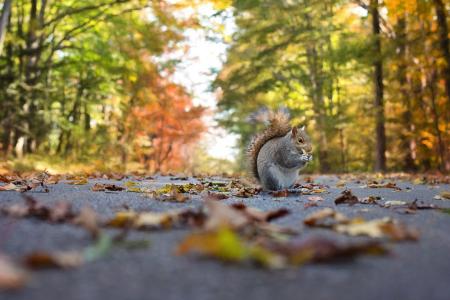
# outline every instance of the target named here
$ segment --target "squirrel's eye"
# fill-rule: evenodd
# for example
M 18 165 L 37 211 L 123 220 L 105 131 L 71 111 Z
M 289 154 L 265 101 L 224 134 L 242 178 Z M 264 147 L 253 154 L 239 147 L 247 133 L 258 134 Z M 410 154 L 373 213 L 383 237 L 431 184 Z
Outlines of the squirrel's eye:
M 304 139 L 303 138 L 299 138 L 298 141 L 299 143 L 303 143 L 304 141 Z

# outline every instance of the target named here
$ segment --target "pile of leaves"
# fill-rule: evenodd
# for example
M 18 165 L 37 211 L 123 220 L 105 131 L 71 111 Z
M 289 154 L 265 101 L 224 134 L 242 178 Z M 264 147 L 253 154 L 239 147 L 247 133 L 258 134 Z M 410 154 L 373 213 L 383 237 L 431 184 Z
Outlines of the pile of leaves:
M 394 241 L 417 240 L 419 236 L 418 230 L 408 228 L 407 226 L 393 219 L 387 217 L 380 219 L 366 220 L 362 218 L 357 218 L 349 219 L 344 215 L 330 208 L 326 208 L 315 212 L 310 215 L 304 220 L 304 224 L 310 227 L 328 228 L 337 232 L 353 236 L 367 236 L 373 238 L 386 238 Z
M 6 183 L 0 187 L 0 191 L 13 191 L 24 192 L 32 190 L 47 193 L 49 192 L 49 185 L 58 183 L 60 179 L 60 176 L 52 175 L 45 171 L 43 172 L 33 173 L 26 175 L 10 175 L 8 176 L 4 175 L 0 175 L 0 182 Z
M 317 209 L 302 221 L 307 228 L 320 228 L 333 231 L 344 236 L 361 236 L 366 237 L 358 242 L 350 238 L 337 240 L 318 236 L 303 238 L 296 229 L 281 226 L 273 222 L 291 213 L 285 208 L 263 211 L 240 203 L 226 204 L 223 200 L 233 197 L 253 197 L 261 192 L 260 188 L 243 180 L 213 181 L 200 178 L 199 183 L 167 184 L 155 189 L 142 188 L 136 182 L 128 181 L 121 185 L 105 183 L 95 183 L 90 189 L 95 192 L 138 192 L 158 201 L 186 202 L 194 195 L 201 195 L 203 206 L 196 208 L 185 208 L 160 212 L 152 211 L 135 211 L 127 208 L 118 212 L 111 218 L 102 220 L 93 209 L 87 206 L 76 212 L 68 202 L 62 201 L 47 205 L 24 193 L 24 202 L 0 208 L 0 214 L 17 218 L 30 218 L 55 224 L 64 223 L 82 227 L 92 236 L 93 244 L 87 248 L 70 251 L 42 252 L 38 251 L 28 254 L 19 264 L 0 253 L 0 288 L 11 289 L 22 287 L 31 275 L 30 270 L 49 268 L 72 268 L 102 257 L 113 247 L 124 244 L 126 235 L 130 230 L 169 230 L 175 228 L 186 228 L 192 231 L 176 246 L 177 255 L 193 254 L 234 263 L 250 264 L 268 268 L 284 268 L 308 263 L 323 262 L 344 258 L 352 258 L 362 255 L 382 255 L 388 253 L 385 242 L 416 241 L 419 237 L 419 232 L 392 218 L 383 218 L 368 220 L 359 217 L 350 218 L 332 208 Z M 335 205 L 375 205 L 379 207 L 398 210 L 404 213 L 413 214 L 419 210 L 437 209 L 437 206 L 416 200 L 409 203 L 398 200 L 385 201 L 379 196 L 359 198 L 349 189 L 345 189 L 334 201 Z M 26 191 L 40 187 L 49 193 L 48 185 L 66 179 L 69 184 L 78 185 L 89 184 L 88 175 L 60 177 L 54 177 L 45 172 L 24 178 L 1 176 L 0 180 L 6 184 L 0 186 L 1 190 Z M 291 189 L 270 193 L 274 197 L 287 197 L 291 195 L 307 195 L 304 209 L 316 206 L 325 200 L 318 194 L 327 193 L 328 186 L 314 183 L 312 177 L 305 185 L 298 185 Z M 388 188 L 400 190 L 395 183 L 367 179 L 365 188 Z M 103 233 L 103 228 L 117 228 L 120 232 L 115 238 Z M 443 191 L 434 198 L 444 200 L 450 198 L 448 191 Z M 346 186 L 346 180 L 340 179 L 336 185 L 342 187 Z M 173 177 L 173 180 L 186 180 L 188 177 Z M 113 175 L 114 179 L 125 178 Z M 105 178 L 99 175 L 94 178 Z
M 248 207 L 242 204 L 234 205 L 227 205 L 217 201 L 206 200 L 205 205 L 207 210 L 206 219 L 199 230 L 187 236 L 178 246 L 177 254 L 186 254 L 191 252 L 229 262 L 240 263 L 253 263 L 263 267 L 280 268 L 312 262 L 322 262 L 344 257 L 348 258 L 366 254 L 384 254 L 388 251 L 378 242 L 374 241 L 355 243 L 342 243 L 323 237 L 318 237 L 303 239 L 299 239 L 297 233 L 289 228 L 281 227 L 271 223 L 270 221 L 289 214 L 288 210 L 282 209 L 264 212 L 257 209 Z

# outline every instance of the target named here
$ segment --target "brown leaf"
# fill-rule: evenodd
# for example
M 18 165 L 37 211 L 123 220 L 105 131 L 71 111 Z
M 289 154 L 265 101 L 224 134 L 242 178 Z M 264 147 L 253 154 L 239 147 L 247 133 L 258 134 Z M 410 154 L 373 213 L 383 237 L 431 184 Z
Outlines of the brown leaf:
M 330 208 L 325 208 L 325 209 L 315 212 L 310 215 L 304 220 L 304 224 L 313 227 L 321 227 L 333 229 L 337 232 L 347 234 L 353 236 L 368 236 L 374 238 L 380 238 L 387 237 L 394 241 L 413 240 L 417 240 L 419 235 L 416 230 L 408 228 L 403 224 L 389 218 L 377 219 L 367 221 L 361 218 L 348 219 L 347 217 Z
M 413 210 L 433 209 L 438 209 L 439 207 L 435 205 L 431 204 L 428 204 L 418 203 L 418 201 L 416 198 L 413 202 L 408 205 L 408 209 Z
M 4 175 L 1 175 L 0 173 L 0 182 L 8 183 L 12 181 L 11 179 Z
M 217 201 L 211 201 L 205 200 L 205 205 L 207 212 L 207 217 L 206 221 L 204 225 L 204 229 L 209 230 L 215 230 L 221 228 L 240 228 L 250 223 L 250 218 L 241 210 Z
M 80 212 L 77 217 L 74 218 L 73 223 L 77 225 L 81 226 L 91 233 L 92 238 L 94 238 L 94 239 L 98 237 L 100 232 L 99 225 L 99 220 L 98 216 L 94 210 L 89 206 L 85 206 L 81 208 Z
M 370 241 L 357 243 L 339 243 L 336 241 L 322 237 L 310 237 L 310 238 L 299 240 L 295 240 L 285 244 L 279 244 L 275 251 L 281 254 L 287 258 L 290 264 L 297 265 L 303 264 L 307 262 L 324 262 L 344 258 L 353 258 L 362 255 L 379 255 L 386 254 L 387 250 L 378 242 L 374 241 Z
M 399 191 L 401 188 L 397 186 L 398 185 L 394 182 L 380 183 L 376 181 L 371 181 L 367 186 L 370 188 L 389 188 L 394 189 Z
M 0 186 L 0 191 L 20 191 L 20 187 L 15 185 L 16 184 L 10 183 L 7 184 L 2 186 Z
M 381 197 L 377 196 L 370 196 L 363 198 L 359 200 L 359 203 L 364 204 L 378 204 L 377 200 L 381 200 Z
M 75 215 L 72 210 L 70 203 L 63 201 L 58 202 L 52 206 L 48 206 L 43 204 L 32 197 L 28 195 L 22 195 L 25 200 L 25 205 L 15 204 L 8 207 L 2 208 L 2 213 L 9 216 L 22 218 L 25 217 L 32 217 L 47 221 L 54 223 L 65 222 L 72 219 Z
M 230 197 L 223 193 L 220 193 L 207 191 L 205 197 L 205 199 L 212 200 L 222 200 L 227 199 Z
M 339 224 L 335 226 L 335 230 L 338 232 L 347 234 L 353 236 L 368 236 L 374 238 L 380 238 L 387 237 L 395 241 L 413 240 L 417 240 L 419 236 L 418 232 L 416 230 L 410 229 L 403 224 L 400 223 L 389 218 L 383 218 L 381 219 L 376 219 L 368 221 L 360 219 L 353 219 L 350 223 L 346 224 Z
M 392 221 L 381 225 L 381 228 L 384 234 L 394 241 L 414 241 L 418 240 L 419 236 L 419 232 L 417 230 L 408 228 L 406 225 Z
M 343 204 L 349 204 L 350 206 L 360 202 L 359 201 L 358 198 L 354 195 L 352 194 L 351 190 L 344 190 L 339 197 L 336 198 L 334 202 L 335 202 L 336 205 Z
M 337 224 L 346 224 L 350 220 L 342 214 L 330 208 L 325 208 L 315 212 L 307 216 L 304 220 L 304 224 L 308 226 L 315 227 L 320 227 L 331 228 Z
M 318 207 L 318 206 L 317 202 L 308 202 L 304 204 L 304 209 L 307 209 L 311 207 Z
M 237 197 L 246 198 L 253 197 L 253 196 L 258 194 L 261 190 L 262 189 L 250 187 L 242 187 L 238 189 L 233 195 Z
M 314 202 L 323 201 L 324 199 L 322 197 L 318 196 L 311 196 L 306 199 L 309 201 Z
M 88 183 L 88 179 L 86 178 L 82 178 L 69 182 L 68 183 L 68 184 L 75 185 L 84 185 Z
M 261 222 L 268 222 L 277 218 L 282 217 L 288 214 L 289 214 L 289 210 L 285 208 L 275 209 L 277 210 L 266 211 L 262 211 L 258 209 L 244 205 L 243 203 L 235 203 L 230 206 L 241 211 L 251 219 L 254 221 Z
M 440 194 L 435 196 L 434 199 L 441 200 L 446 199 L 450 199 L 450 191 L 442 191 Z
M 93 191 L 121 191 L 125 189 L 124 187 L 118 186 L 114 184 L 107 184 L 97 183 L 90 189 Z
M 274 197 L 288 197 L 289 195 L 289 191 L 287 190 L 278 190 L 280 191 L 275 191 L 271 192 L 271 195 Z
M 72 211 L 72 205 L 69 203 L 65 201 L 58 201 L 53 207 L 49 209 L 49 221 L 52 222 L 63 222 L 73 218 L 74 217 L 74 213 Z
M 159 195 L 155 193 L 153 193 L 153 197 L 157 200 L 162 201 L 180 202 L 184 202 L 188 200 L 189 198 L 189 196 L 185 195 L 184 194 L 177 191 L 177 190 L 173 190 L 168 193 Z
M 114 217 L 106 222 L 106 226 L 122 228 L 145 229 L 165 229 L 174 227 L 176 225 L 204 225 L 204 217 L 202 213 L 189 209 L 185 209 L 183 210 L 171 210 L 164 212 L 141 212 L 129 211 L 131 210 L 117 212 Z
M 341 180 L 336 183 L 336 187 L 340 188 L 345 187 L 345 186 L 347 182 L 345 180 Z
M 28 279 L 28 273 L 17 266 L 6 256 L 0 254 L 0 291 L 5 290 L 11 290 L 18 289 L 24 286 L 24 285 Z
M 34 252 L 28 255 L 24 259 L 24 264 L 28 267 L 32 269 L 60 268 L 72 268 L 80 266 L 84 261 L 82 254 L 76 251 L 68 251 L 64 252 L 57 252 L 53 253 L 41 252 Z

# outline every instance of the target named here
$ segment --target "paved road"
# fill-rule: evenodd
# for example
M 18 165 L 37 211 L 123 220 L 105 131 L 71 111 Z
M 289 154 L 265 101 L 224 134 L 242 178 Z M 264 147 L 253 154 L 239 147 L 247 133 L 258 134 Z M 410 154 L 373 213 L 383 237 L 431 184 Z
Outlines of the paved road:
M 349 216 L 362 216 L 369 219 L 390 216 L 420 230 L 421 236 L 418 242 L 390 244 L 392 255 L 384 257 L 360 257 L 355 260 L 335 263 L 313 264 L 286 270 L 268 270 L 247 266 L 225 264 L 217 261 L 190 256 L 179 257 L 172 254 L 176 245 L 189 230 L 174 230 L 151 232 L 133 232 L 130 238 L 150 240 L 149 248 L 134 250 L 116 249 L 105 257 L 76 269 L 68 270 L 50 270 L 33 273 L 32 279 L 24 289 L 11 293 L 0 292 L 0 299 L 22 300 L 77 299 L 165 299 L 169 300 L 194 299 L 244 299 L 248 300 L 315 299 L 450 299 L 450 215 L 434 210 L 423 210 L 411 215 L 400 214 L 394 210 L 373 206 L 356 205 L 351 207 L 340 205 L 337 210 Z M 90 244 L 89 238 L 84 230 L 70 225 L 53 225 L 41 221 L 25 219 L 17 220 L 2 216 L 0 220 L 0 251 L 17 258 L 35 250 L 62 250 L 79 249 Z M 163 211 L 172 208 L 201 205 L 201 200 L 195 197 L 186 203 L 162 202 L 144 198 L 142 194 L 121 192 L 112 193 L 92 192 L 88 189 L 97 181 L 91 180 L 88 185 L 75 186 L 62 183 L 52 186 L 49 193 L 29 193 L 34 197 L 45 202 L 69 200 L 77 209 L 88 203 L 103 216 L 111 216 L 125 204 L 136 210 L 149 210 Z M 303 209 L 307 196 L 293 196 L 276 200 L 266 193 L 250 199 L 228 199 L 227 202 L 241 201 L 264 210 L 282 207 L 287 207 L 292 213 L 276 222 L 303 230 L 303 235 L 336 235 L 327 230 L 303 228 L 301 221 L 304 216 L 320 208 Z M 358 196 L 378 195 L 387 200 L 402 200 L 410 202 L 416 199 L 450 208 L 450 200 L 433 200 L 433 196 L 444 190 L 450 190 L 449 184 L 432 188 L 427 185 L 416 185 L 406 182 L 397 182 L 404 189 L 399 192 L 389 189 L 371 189 L 359 187 L 362 183 L 350 183 L 346 185 Z M 337 178 L 332 176 L 319 177 L 316 181 L 328 184 L 330 193 L 320 195 L 326 199 L 320 206 L 336 207 L 333 201 L 344 188 L 336 188 Z M 0 206 L 11 204 L 22 200 L 18 192 L 0 192 Z M 142 181 L 144 187 L 170 182 L 169 178 L 157 178 L 157 181 Z M 121 182 L 101 180 L 110 183 L 121 184 Z M 174 183 L 185 183 L 185 181 L 170 181 Z M 337 238 L 345 238 L 336 234 Z

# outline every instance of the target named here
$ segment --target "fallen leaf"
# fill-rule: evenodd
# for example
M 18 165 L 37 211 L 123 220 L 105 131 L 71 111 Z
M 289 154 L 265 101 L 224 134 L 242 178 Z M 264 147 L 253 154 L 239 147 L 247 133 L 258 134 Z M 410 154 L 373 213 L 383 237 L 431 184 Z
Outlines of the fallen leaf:
M 337 232 L 353 236 L 368 236 L 374 238 L 380 238 L 387 237 L 394 241 L 413 240 L 417 240 L 419 236 L 418 232 L 415 230 L 407 227 L 403 224 L 390 218 L 376 219 L 368 221 L 361 218 L 350 219 L 330 208 L 326 208 L 313 213 L 304 219 L 304 224 L 313 227 L 329 228 Z
M 93 191 L 121 191 L 125 189 L 124 187 L 118 186 L 114 184 L 107 184 L 97 183 L 90 189 Z
M 128 189 L 127 187 L 127 192 L 142 193 L 143 193 L 146 191 L 142 189 L 137 187 L 129 187 Z
M 207 191 L 204 197 L 204 199 L 213 200 L 222 200 L 227 199 L 230 197 L 223 193 L 213 192 Z
M 128 181 L 124 183 L 124 186 L 127 188 L 132 188 L 137 186 L 137 183 L 136 182 Z
M 311 196 L 306 199 L 309 201 L 314 202 L 323 201 L 324 199 L 322 197 L 318 196 Z
M 89 206 L 86 206 L 82 207 L 79 214 L 74 218 L 73 223 L 77 225 L 81 226 L 86 229 L 90 233 L 93 238 L 97 238 L 98 237 L 100 232 L 99 225 L 99 220 L 98 216 L 94 210 Z
M 214 231 L 190 234 L 180 243 L 177 250 L 177 254 L 181 255 L 191 251 L 197 251 L 210 256 L 215 256 L 224 260 L 231 261 L 240 261 L 246 258 L 247 252 L 239 237 L 231 229 L 224 227 Z
M 450 191 L 442 191 L 440 194 L 435 196 L 434 199 L 441 200 L 446 199 L 450 199 Z
M 12 181 L 11 179 L 4 175 L 1 175 L 0 173 L 0 182 L 8 183 Z
M 308 202 L 304 204 L 304 209 L 307 209 L 311 207 L 318 207 L 318 206 L 317 202 Z
M 323 237 L 310 237 L 305 239 L 291 241 L 287 243 L 277 245 L 276 252 L 287 258 L 289 264 L 296 265 L 300 265 L 309 262 L 324 262 L 342 258 L 353 258 L 362 255 L 382 255 L 388 252 L 378 241 L 371 241 L 356 243 L 339 243 L 336 241 Z
M 32 197 L 28 195 L 22 195 L 25 200 L 25 205 L 15 204 L 11 206 L 2 208 L 1 212 L 6 215 L 13 217 L 32 217 L 47 221 L 54 223 L 58 223 L 67 221 L 72 219 L 75 215 L 72 210 L 71 206 L 68 202 L 62 201 L 57 202 L 52 206 L 48 206 L 43 204 Z
M 20 187 L 15 185 L 16 184 L 10 183 L 7 184 L 2 186 L 0 186 L 0 191 L 20 191 Z
M 418 185 L 425 184 L 425 180 L 422 178 L 418 178 L 414 179 L 412 183 L 415 185 Z
M 354 195 L 352 194 L 351 190 L 344 190 L 339 197 L 336 198 L 334 202 L 337 205 L 346 203 L 345 204 L 353 205 L 360 202 L 359 201 L 358 198 Z
M 68 184 L 75 185 L 84 185 L 88 183 L 88 179 L 86 178 L 80 178 L 82 179 L 73 180 L 75 181 L 68 182 Z
M 180 243 L 177 250 L 177 254 L 182 255 L 191 252 L 196 253 L 228 262 L 239 263 L 252 262 L 265 267 L 272 268 L 283 268 L 292 265 L 299 265 L 311 262 L 321 262 L 330 261 L 341 258 L 352 258 L 361 255 L 380 255 L 388 252 L 379 242 L 371 241 L 360 243 L 351 243 L 343 244 L 326 238 L 316 237 L 286 242 L 281 242 L 272 240 L 261 243 L 253 243 L 241 237 L 234 231 L 228 228 L 223 228 L 216 231 L 195 233 L 188 236 Z
M 275 191 L 271 192 L 271 195 L 274 197 L 288 197 L 289 195 L 289 191 L 287 190 L 278 190 L 280 191 Z
M 132 211 L 123 211 L 117 212 L 113 218 L 106 222 L 106 226 L 123 228 L 146 229 L 159 229 L 170 228 L 177 224 L 184 223 L 188 223 L 190 218 L 194 216 L 194 214 L 189 214 L 190 210 L 173 210 L 175 211 L 157 212 L 142 212 L 140 213 Z
M 230 228 L 240 228 L 250 223 L 250 218 L 242 211 L 217 201 L 209 201 L 205 199 L 205 205 L 207 216 L 207 218 L 203 227 L 204 229 L 212 231 L 221 228 L 229 227 Z
M 86 262 L 90 262 L 98 259 L 104 256 L 109 252 L 113 245 L 113 240 L 109 235 L 103 234 L 99 234 L 97 239 L 95 243 L 93 245 L 86 247 L 82 253 L 81 253 L 83 261 Z
M 24 263 L 28 268 L 35 269 L 60 268 L 72 268 L 80 266 L 84 261 L 82 254 L 80 252 L 74 251 L 57 252 L 51 253 L 37 251 L 27 255 L 24 259 Z
M 365 197 L 359 200 L 359 203 L 364 204 L 378 204 L 378 201 L 381 200 L 381 197 L 377 196 L 367 196 L 369 197 Z
M 59 201 L 55 203 L 55 205 L 50 209 L 49 210 L 49 221 L 52 222 L 58 223 L 59 222 L 63 222 L 74 217 L 74 213 L 72 211 L 72 205 L 69 203 L 65 201 Z
M 180 202 L 184 202 L 189 199 L 189 197 L 180 192 L 179 192 L 177 188 L 173 188 L 166 193 L 162 193 L 155 191 L 150 192 L 149 195 L 151 195 L 155 200 L 162 201 Z
M 340 188 L 345 187 L 345 186 L 347 182 L 343 180 L 341 180 L 336 183 L 336 187 Z
M 387 218 L 377 219 L 366 221 L 361 219 L 353 220 L 346 224 L 340 224 L 336 225 L 334 229 L 338 232 L 347 234 L 353 236 L 368 236 L 374 238 L 380 238 L 387 237 L 395 241 L 413 240 L 417 240 L 419 236 L 418 232 L 414 230 L 408 228 L 404 225 L 395 221 L 390 218 L 386 217 Z
M 380 183 L 376 181 L 373 181 L 366 185 L 370 188 L 389 188 L 394 189 L 398 191 L 402 189 L 401 188 L 397 186 L 398 185 L 394 182 Z
M 236 203 L 231 205 L 231 207 L 240 211 L 241 211 L 253 221 L 262 222 L 268 222 L 286 215 L 289 214 L 289 210 L 285 208 L 283 208 L 267 211 L 263 211 L 256 208 L 250 207 L 247 206 L 242 203 Z
M 388 201 L 384 202 L 383 207 L 390 208 L 388 207 L 398 206 L 402 206 L 406 205 L 406 202 L 405 201 L 393 200 L 392 201 Z
M 439 207 L 435 205 L 431 204 L 424 204 L 422 201 L 420 204 L 416 198 L 413 202 L 407 205 L 406 204 L 399 208 L 405 207 L 403 208 L 405 209 L 401 211 L 402 213 L 409 214 L 414 214 L 418 211 L 416 210 L 434 209 L 438 209 Z
M 178 176 L 174 177 L 171 177 L 170 180 L 179 180 L 184 181 L 189 179 L 189 177 L 185 176 Z
M 29 277 L 27 272 L 22 269 L 12 262 L 10 258 L 0 254 L 0 291 L 5 290 L 13 290 L 18 289 L 23 287 L 27 281 Z
M 252 197 L 258 194 L 261 190 L 260 188 L 248 187 L 242 187 L 238 189 L 237 190 L 237 191 L 233 193 L 234 196 L 243 198 L 247 198 Z
M 304 220 L 304 224 L 308 226 L 315 227 L 320 227 L 331 228 L 337 224 L 344 224 L 350 221 L 348 218 L 342 214 L 330 208 L 325 208 L 315 212 L 307 216 Z
M 190 183 L 186 183 L 188 184 L 179 185 L 171 184 L 167 184 L 160 188 L 153 191 L 156 195 L 168 194 L 175 191 L 179 193 L 190 193 L 197 194 L 197 193 L 202 191 L 204 188 L 202 185 Z

